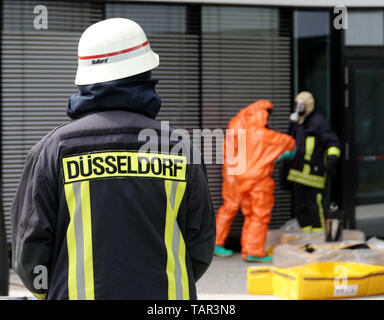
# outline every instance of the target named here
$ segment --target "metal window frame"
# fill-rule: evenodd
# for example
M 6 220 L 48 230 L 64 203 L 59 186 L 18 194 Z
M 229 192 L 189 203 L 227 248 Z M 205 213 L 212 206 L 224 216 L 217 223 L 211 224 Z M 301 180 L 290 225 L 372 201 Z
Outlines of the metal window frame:
M 256 6 L 279 7 L 293 7 L 316 8 L 329 8 L 341 5 L 340 1 L 334 0 L 323 0 L 320 2 L 310 2 L 307 0 L 134 0 L 137 2 L 146 3 L 150 2 L 154 3 L 187 4 L 200 4 L 204 5 L 208 4 L 219 5 L 233 5 Z M 382 7 L 383 5 L 382 0 L 344 0 L 342 4 L 347 7 Z M 127 2 L 130 0 L 110 0 L 107 2 Z

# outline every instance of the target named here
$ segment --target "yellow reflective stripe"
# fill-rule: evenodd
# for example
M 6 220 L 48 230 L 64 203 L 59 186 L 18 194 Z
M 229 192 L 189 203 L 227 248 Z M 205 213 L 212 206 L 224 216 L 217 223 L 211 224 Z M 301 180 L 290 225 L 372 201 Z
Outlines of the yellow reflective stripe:
M 314 232 L 318 232 L 323 231 L 326 229 L 322 228 L 313 228 L 312 231 Z
M 94 292 L 94 282 L 93 261 L 92 238 L 91 216 L 90 193 L 90 188 L 89 181 L 83 181 L 64 185 L 66 200 L 70 217 L 70 221 L 68 226 L 67 233 L 68 265 L 68 296 L 70 300 L 84 299 L 91 300 L 95 299 Z
M 34 293 L 36 292 L 31 292 L 35 297 L 41 300 L 45 300 L 46 296 L 45 292 L 44 294 Z
M 186 249 L 182 234 L 180 233 L 180 239 L 181 239 L 179 247 L 179 258 L 181 269 L 181 273 L 182 291 L 183 299 L 185 300 L 189 300 L 189 286 L 188 275 L 185 262 L 186 258 Z
M 330 147 L 329 149 L 328 147 L 327 154 L 329 156 L 333 155 L 339 157 L 341 153 L 340 149 L 336 147 Z
M 310 176 L 310 172 L 311 168 L 309 164 L 304 164 L 302 173 L 305 175 Z
M 323 189 L 325 187 L 325 183 L 324 183 L 320 181 L 312 181 L 307 178 L 308 177 L 303 177 L 300 175 L 295 175 L 290 173 L 288 177 L 287 178 L 288 181 L 290 181 L 302 184 L 308 186 L 312 187 L 317 188 Z
M 321 229 L 324 229 L 325 225 L 324 218 L 324 212 L 322 202 L 322 197 L 323 197 L 321 193 L 317 193 L 316 196 L 316 200 L 318 208 L 318 212 L 321 225 Z
M 84 256 L 84 269 L 85 291 L 85 296 L 86 300 L 95 300 L 94 291 L 94 284 L 93 261 L 92 233 L 91 216 L 90 189 L 90 181 L 85 181 L 81 183 L 81 193 L 82 215 L 83 226 Z
M 306 139 L 306 152 L 304 158 L 305 160 L 310 161 L 314 150 L 315 142 L 315 137 L 313 136 L 308 136 Z
M 312 226 L 305 226 L 307 227 L 302 227 L 301 229 L 304 233 L 308 234 L 312 232 Z
M 75 230 L 74 229 L 74 216 L 76 205 L 75 195 L 73 188 L 73 184 L 65 184 L 64 187 L 66 199 L 67 204 L 70 217 L 69 225 L 67 231 L 67 239 L 68 261 L 68 294 L 70 300 L 77 300 L 77 290 L 76 267 L 77 263 Z
M 186 265 L 186 252 L 185 243 L 182 235 L 177 223 L 177 219 L 178 211 L 184 195 L 186 186 L 186 182 L 182 182 L 165 180 L 165 187 L 167 202 L 165 228 L 165 234 L 164 238 L 167 255 L 167 259 L 166 272 L 168 280 L 168 299 L 172 300 L 179 299 L 189 299 L 189 288 L 188 275 Z
M 325 177 L 313 175 L 310 174 L 310 166 L 306 163 L 303 168 L 303 171 L 299 171 L 294 169 L 290 169 L 287 179 L 289 181 L 290 181 L 317 188 L 321 188 L 321 189 L 325 187 Z

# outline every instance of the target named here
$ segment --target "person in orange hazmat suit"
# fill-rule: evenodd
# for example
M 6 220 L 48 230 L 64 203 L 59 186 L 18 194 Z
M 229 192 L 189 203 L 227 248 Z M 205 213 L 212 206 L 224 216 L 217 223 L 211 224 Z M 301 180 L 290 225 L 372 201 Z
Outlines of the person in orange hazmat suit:
M 223 180 L 222 189 L 223 205 L 219 208 L 216 218 L 216 239 L 215 254 L 219 256 L 231 256 L 234 252 L 224 247 L 233 220 L 240 207 L 244 218 L 240 241 L 242 257 L 245 261 L 271 261 L 272 257 L 266 255 L 264 247 L 274 202 L 274 191 L 275 183 L 271 176 L 274 169 L 274 161 L 285 152 L 295 148 L 295 140 L 289 135 L 269 129 L 267 125 L 269 115 L 273 108 L 273 104 L 267 100 L 258 100 L 241 110 L 229 123 L 228 129 L 234 129 L 235 134 L 232 139 L 228 139 L 228 133 L 224 143 L 224 163 L 222 169 Z M 235 156 L 246 158 L 246 170 L 239 174 L 228 174 L 228 169 L 233 165 L 233 161 L 228 161 L 226 148 L 233 147 Z M 240 129 L 246 129 L 246 142 L 244 154 L 240 154 L 241 149 L 238 144 L 237 134 Z

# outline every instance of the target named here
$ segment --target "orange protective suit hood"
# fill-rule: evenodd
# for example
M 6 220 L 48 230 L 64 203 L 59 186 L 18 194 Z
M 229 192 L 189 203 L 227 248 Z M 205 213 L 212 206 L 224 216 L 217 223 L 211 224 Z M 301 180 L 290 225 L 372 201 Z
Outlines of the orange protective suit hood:
M 268 111 L 274 108 L 273 104 L 267 100 L 257 100 L 240 111 L 229 123 L 229 129 L 246 129 L 246 142 L 239 146 L 237 137 L 232 141 L 229 140 L 225 142 L 224 150 L 226 150 L 226 143 L 232 142 L 228 145 L 234 145 L 234 157 L 241 157 L 243 162 L 245 158 L 246 170 L 244 173 L 237 174 L 235 178 L 240 192 L 244 192 L 250 189 L 257 182 L 271 175 L 274 168 L 274 162 L 283 152 L 293 149 L 295 145 L 294 139 L 288 135 L 266 128 L 269 114 Z M 226 152 L 225 155 L 223 170 L 235 166 L 229 163 L 238 163 L 233 159 L 227 163 Z
M 268 110 L 269 110 L 273 109 L 273 105 L 270 101 L 266 100 L 259 100 L 255 102 L 246 107 L 245 112 L 246 126 L 248 127 L 252 126 L 253 127 L 266 127 L 266 126 L 268 122 L 268 117 L 269 115 Z

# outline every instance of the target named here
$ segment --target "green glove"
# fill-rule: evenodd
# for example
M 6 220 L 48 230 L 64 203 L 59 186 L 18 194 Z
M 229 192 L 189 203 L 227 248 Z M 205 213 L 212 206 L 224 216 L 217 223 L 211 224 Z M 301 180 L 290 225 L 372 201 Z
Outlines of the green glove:
M 296 154 L 296 148 L 295 148 L 291 151 L 287 151 L 285 152 L 281 155 L 280 156 L 275 162 L 276 163 L 280 161 L 281 160 L 287 160 L 285 159 L 293 160 L 295 158 Z

